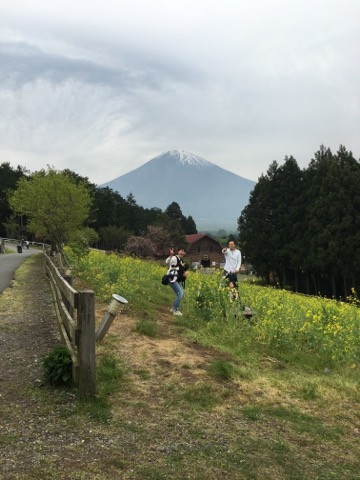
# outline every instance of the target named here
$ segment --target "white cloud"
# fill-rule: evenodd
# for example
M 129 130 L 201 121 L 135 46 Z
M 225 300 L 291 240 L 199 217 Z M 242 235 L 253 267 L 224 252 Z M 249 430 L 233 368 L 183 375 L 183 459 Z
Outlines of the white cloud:
M 360 3 L 356 0 L 320 0 L 314 3 L 307 0 L 257 0 L 250 2 L 235 0 L 185 0 L 177 4 L 167 0 L 77 1 L 47 2 L 43 0 L 14 1 L 0 5 L 0 60 L 3 68 L 0 74 L 0 160 L 27 166 L 32 171 L 50 164 L 59 169 L 69 168 L 97 183 L 105 182 L 139 166 L 162 151 L 179 148 L 194 152 L 223 167 L 256 181 L 274 159 L 281 162 L 286 155 L 292 155 L 305 167 L 322 142 L 335 151 L 341 142 L 359 158 L 360 88 Z

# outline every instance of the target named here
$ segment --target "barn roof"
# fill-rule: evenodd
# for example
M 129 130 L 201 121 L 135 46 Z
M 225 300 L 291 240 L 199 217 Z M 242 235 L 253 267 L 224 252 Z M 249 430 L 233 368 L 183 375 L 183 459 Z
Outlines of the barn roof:
M 218 243 L 219 243 L 219 244 L 221 248 L 221 244 L 219 242 L 210 235 L 205 233 L 198 233 L 194 234 L 186 235 L 186 240 L 189 244 L 190 246 L 194 243 L 205 237 L 207 237 Z

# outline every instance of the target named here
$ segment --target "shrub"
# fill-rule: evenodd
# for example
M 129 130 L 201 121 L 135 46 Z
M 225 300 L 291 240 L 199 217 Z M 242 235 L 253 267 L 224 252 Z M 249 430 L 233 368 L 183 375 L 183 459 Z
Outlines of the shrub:
M 70 385 L 72 382 L 72 362 L 71 355 L 69 351 L 65 346 L 61 345 L 57 345 L 43 360 L 43 364 L 44 374 L 45 380 L 52 385 L 57 386 L 61 386 Z

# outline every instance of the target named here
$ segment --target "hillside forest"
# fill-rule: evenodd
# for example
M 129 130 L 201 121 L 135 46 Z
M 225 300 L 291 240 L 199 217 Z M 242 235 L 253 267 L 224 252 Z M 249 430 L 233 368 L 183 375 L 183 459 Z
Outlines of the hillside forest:
M 251 193 L 248 204 L 238 215 L 238 240 L 244 261 L 268 284 L 307 294 L 341 298 L 356 297 L 356 292 L 360 287 L 360 164 L 342 144 L 336 154 L 322 145 L 311 160 L 307 168 L 301 170 L 293 156 L 286 156 L 281 166 L 275 160 L 260 178 Z M 98 187 L 85 178 L 69 170 L 58 172 L 52 170 L 30 173 L 23 167 L 12 168 L 9 163 L 1 163 L 0 168 L 0 237 L 23 238 L 30 240 L 47 241 L 46 234 L 34 221 L 31 210 L 36 203 L 47 205 L 47 217 L 51 212 L 55 189 L 45 190 L 40 200 L 35 182 L 48 177 L 61 177 L 64 185 L 64 177 L 73 184 L 88 191 L 90 207 L 82 226 L 93 234 L 87 236 L 89 245 L 105 250 L 122 251 L 140 256 L 162 256 L 170 245 L 186 245 L 185 234 L 198 233 L 194 219 L 183 215 L 180 206 L 174 201 L 163 211 L 156 207 L 148 209 L 138 205 L 132 193 L 125 198 L 110 188 Z M 19 193 L 20 188 L 33 183 L 34 188 L 27 209 L 22 210 L 23 192 Z M 77 201 L 75 195 L 69 215 L 76 209 Z M 60 198 L 70 198 L 70 193 Z M 70 235 L 63 240 L 72 239 Z
M 31 221 L 24 212 L 31 207 L 36 210 L 36 203 L 47 208 L 53 214 L 53 224 L 58 218 L 61 223 L 61 229 L 65 231 L 65 224 L 64 220 L 66 203 L 70 203 L 71 211 L 73 216 L 82 204 L 77 191 L 71 203 L 69 185 L 74 184 L 79 188 L 85 188 L 89 196 L 90 207 L 83 223 L 82 235 L 86 232 L 91 246 L 104 250 L 117 252 L 126 249 L 130 253 L 140 253 L 140 256 L 155 256 L 171 245 L 186 245 L 185 235 L 191 233 L 197 233 L 196 224 L 191 216 L 184 216 L 179 205 L 174 201 L 163 211 L 156 207 L 148 209 L 138 205 L 132 193 L 124 198 L 117 192 L 107 187 L 103 188 L 89 182 L 88 178 L 80 176 L 74 172 L 67 170 L 59 172 L 50 169 L 29 175 L 26 169 L 19 166 L 14 170 L 9 163 L 1 163 L 0 168 L 0 237 L 26 239 L 33 241 L 53 242 L 50 233 L 37 234 L 42 230 L 38 223 L 32 228 Z M 26 191 L 28 197 L 29 208 L 21 207 L 14 209 L 9 200 L 19 189 L 19 185 L 29 187 Z M 44 185 L 44 180 L 50 180 L 50 185 Z M 51 188 L 51 181 L 56 183 L 56 188 Z M 18 203 L 23 202 L 23 191 Z M 62 236 L 63 232 L 58 232 L 56 236 Z M 54 212 L 60 206 L 61 212 Z M 70 239 L 64 236 L 63 241 Z

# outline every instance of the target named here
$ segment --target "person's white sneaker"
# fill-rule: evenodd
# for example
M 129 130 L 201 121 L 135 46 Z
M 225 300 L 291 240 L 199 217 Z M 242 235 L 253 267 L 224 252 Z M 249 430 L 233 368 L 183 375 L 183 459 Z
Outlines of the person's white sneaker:
M 174 312 L 174 311 L 172 307 L 170 309 L 171 314 L 172 313 Z
M 174 311 L 173 314 L 178 316 L 182 316 L 183 314 L 178 310 L 176 311 Z

